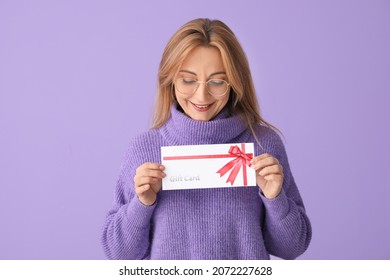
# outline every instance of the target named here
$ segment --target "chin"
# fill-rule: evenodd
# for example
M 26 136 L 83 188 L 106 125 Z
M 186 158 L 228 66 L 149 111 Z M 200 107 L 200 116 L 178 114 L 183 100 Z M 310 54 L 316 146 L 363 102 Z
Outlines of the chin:
M 198 121 L 209 121 L 213 119 L 218 113 L 219 112 L 212 111 L 214 112 L 201 113 L 196 111 L 192 111 L 192 110 L 188 113 L 190 114 L 186 113 L 191 119 Z

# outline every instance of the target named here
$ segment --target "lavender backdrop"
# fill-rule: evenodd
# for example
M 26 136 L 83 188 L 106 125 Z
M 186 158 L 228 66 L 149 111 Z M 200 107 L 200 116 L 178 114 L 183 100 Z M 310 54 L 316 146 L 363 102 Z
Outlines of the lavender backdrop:
M 122 158 L 130 138 L 148 128 L 155 94 L 157 68 L 164 47 L 173 32 L 188 20 L 199 17 L 220 18 L 233 29 L 248 55 L 264 117 L 283 131 L 291 166 L 313 224 L 313 238 L 311 246 L 301 259 L 390 259 L 390 192 L 389 113 L 390 87 L 390 2 L 385 0 L 349 1 L 212 1 L 208 0 L 188 1 L 179 0 L 151 1 L 28 1 L 0 0 L 0 259 L 104 259 L 99 239 L 104 217 L 113 199 L 113 192 Z

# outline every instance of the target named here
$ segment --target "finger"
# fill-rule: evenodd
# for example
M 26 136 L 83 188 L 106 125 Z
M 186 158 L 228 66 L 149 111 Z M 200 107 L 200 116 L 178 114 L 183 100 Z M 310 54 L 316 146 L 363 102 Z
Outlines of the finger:
M 142 170 L 150 169 L 151 170 L 161 170 L 161 171 L 165 169 L 164 165 L 163 165 L 156 163 L 147 162 L 143 164 L 136 169 L 136 173 L 141 172 L 142 172 Z
M 254 164 L 260 160 L 264 159 L 271 156 L 272 155 L 270 155 L 266 153 L 265 153 L 263 154 L 262 154 L 252 158 L 253 159 L 249 162 L 252 164 Z
M 268 156 L 253 163 L 251 167 L 256 170 L 259 170 L 265 167 L 279 164 L 278 160 L 274 157 L 270 156 Z
M 268 175 L 267 175 L 263 178 L 268 181 L 282 182 L 283 180 L 283 175 L 281 174 L 270 174 Z
M 149 184 L 153 184 L 157 183 L 158 179 L 154 177 L 137 177 L 135 181 L 135 186 L 138 187 L 142 186 L 143 185 Z
M 264 154 L 262 154 L 253 158 L 251 161 L 252 164 L 255 164 L 262 161 L 267 160 L 276 160 L 277 162 L 277 159 L 271 155 L 266 153 Z
M 261 171 L 257 172 L 260 176 L 264 177 L 271 174 L 281 174 L 283 173 L 283 169 L 281 165 L 277 164 L 274 164 L 274 165 L 263 167 L 265 168 L 263 168 L 259 170 Z
M 134 180 L 134 184 L 137 188 L 138 187 L 145 184 L 153 184 L 157 183 L 157 182 L 162 180 L 166 175 L 164 174 L 162 175 L 156 174 L 156 176 L 143 176 L 139 174 L 136 174 L 133 179 Z
M 165 173 L 160 170 L 144 169 L 145 170 L 141 170 L 137 173 L 136 174 L 137 177 L 150 177 L 163 178 L 167 175 Z
M 145 184 L 135 188 L 136 195 L 137 194 L 140 198 L 140 196 L 144 196 L 145 193 L 151 189 L 151 186 L 149 184 Z

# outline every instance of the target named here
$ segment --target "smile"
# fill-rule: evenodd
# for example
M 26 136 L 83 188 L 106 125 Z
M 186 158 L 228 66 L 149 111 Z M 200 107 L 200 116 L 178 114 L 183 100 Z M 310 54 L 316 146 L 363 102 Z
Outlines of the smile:
M 197 111 L 203 112 L 208 110 L 213 104 L 214 103 L 208 104 L 204 104 L 206 105 L 200 104 L 195 104 L 191 102 L 190 102 Z

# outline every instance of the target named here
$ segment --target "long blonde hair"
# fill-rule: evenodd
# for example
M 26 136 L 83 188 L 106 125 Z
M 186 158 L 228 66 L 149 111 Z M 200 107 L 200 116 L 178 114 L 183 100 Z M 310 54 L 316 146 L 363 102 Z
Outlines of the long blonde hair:
M 170 116 L 171 105 L 175 102 L 175 91 L 173 81 L 180 67 L 188 54 L 194 49 L 199 46 L 212 46 L 219 49 L 226 72 L 227 77 L 231 87 L 229 102 L 227 104 L 229 112 L 240 115 L 254 135 L 257 142 L 259 142 L 254 131 L 255 125 L 259 123 L 278 132 L 276 128 L 264 120 L 260 115 L 257 99 L 247 57 L 232 30 L 225 24 L 218 20 L 212 20 L 203 18 L 199 18 L 188 22 L 178 29 L 167 44 L 163 53 L 158 72 L 158 91 L 154 111 L 152 127 L 155 128 L 161 127 L 167 121 Z

